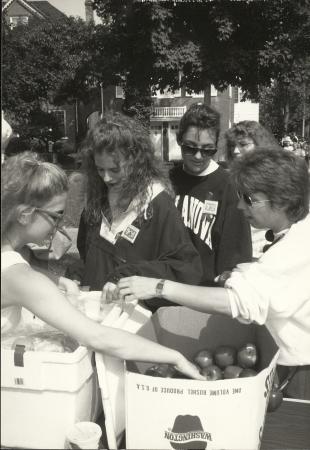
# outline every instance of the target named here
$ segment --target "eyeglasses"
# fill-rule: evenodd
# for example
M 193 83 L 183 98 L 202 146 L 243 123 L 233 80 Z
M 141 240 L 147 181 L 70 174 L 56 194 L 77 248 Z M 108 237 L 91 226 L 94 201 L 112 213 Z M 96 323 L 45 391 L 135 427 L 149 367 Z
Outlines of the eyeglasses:
M 204 158 L 213 156 L 217 151 L 218 150 L 214 147 L 201 148 L 201 147 L 192 146 L 185 144 L 181 144 L 181 147 L 182 151 L 184 154 L 193 156 L 199 151 Z
M 259 200 L 252 200 L 251 196 L 249 194 L 243 193 L 242 193 L 238 191 L 237 194 L 239 199 L 242 199 L 248 206 L 253 207 L 254 204 L 269 202 L 271 201 L 269 199 Z
M 45 214 L 52 219 L 55 225 L 55 227 L 58 227 L 59 224 L 62 220 L 64 216 L 64 211 L 60 212 L 55 212 L 44 209 L 43 208 L 35 207 L 34 211 L 36 211 L 40 213 Z

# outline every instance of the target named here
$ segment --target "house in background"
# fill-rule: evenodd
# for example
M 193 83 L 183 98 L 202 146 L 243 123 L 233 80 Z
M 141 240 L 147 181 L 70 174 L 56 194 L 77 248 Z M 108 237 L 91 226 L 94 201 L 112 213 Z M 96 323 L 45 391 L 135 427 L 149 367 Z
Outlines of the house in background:
M 47 1 L 43 1 L 37 0 L 38 1 L 18 0 L 7 0 L 2 2 L 2 12 L 5 13 L 7 22 L 9 23 L 12 28 L 15 26 L 20 24 L 27 25 L 39 20 L 45 20 L 54 22 L 62 19 L 67 18 L 65 14 L 56 8 Z
M 153 103 L 150 127 L 151 138 L 155 147 L 156 153 L 161 159 L 168 162 L 181 159 L 181 152 L 176 139 L 180 119 L 186 111 L 193 103 L 204 103 L 204 92 L 190 94 L 183 88 L 171 93 L 168 89 L 163 92 L 158 92 L 151 98 Z M 211 84 L 211 89 L 210 106 L 217 110 L 221 115 L 221 132 L 218 145 L 217 159 L 224 159 L 224 153 L 222 139 L 223 133 L 235 123 L 244 120 L 259 120 L 259 104 L 248 101 L 242 101 L 242 92 L 239 88 L 230 86 L 222 92 L 217 90 Z M 92 112 L 90 108 L 96 108 L 95 104 L 88 105 L 88 127 L 93 126 L 103 113 L 109 111 L 121 111 L 124 94 L 123 89 L 119 86 L 114 87 L 112 86 L 106 89 L 102 89 L 100 94 L 101 104 L 101 108 L 97 97 L 97 103 L 98 109 Z

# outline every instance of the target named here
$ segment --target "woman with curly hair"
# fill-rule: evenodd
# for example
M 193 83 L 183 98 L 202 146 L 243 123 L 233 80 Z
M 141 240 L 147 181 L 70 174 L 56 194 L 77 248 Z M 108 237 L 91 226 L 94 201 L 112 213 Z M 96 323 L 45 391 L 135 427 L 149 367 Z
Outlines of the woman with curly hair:
M 240 156 L 247 152 L 256 148 L 257 147 L 280 147 L 272 133 L 271 133 L 259 123 L 255 121 L 249 121 L 242 121 L 235 124 L 225 133 L 225 153 L 228 164 L 230 164 L 236 156 Z
M 98 122 L 94 128 L 90 130 L 86 139 L 84 151 L 87 180 L 87 204 L 82 214 L 79 227 L 77 244 L 80 255 L 85 264 L 85 268 L 82 283 L 94 290 L 103 289 L 109 298 L 120 277 L 134 275 L 155 276 L 192 284 L 199 283 L 202 275 L 202 270 L 199 256 L 189 238 L 180 216 L 174 204 L 172 189 L 168 178 L 160 162 L 155 158 L 154 149 L 147 130 L 136 120 L 120 114 L 114 114 Z
M 281 149 L 281 147 L 277 142 L 273 134 L 256 121 L 242 121 L 235 124 L 225 133 L 225 152 L 228 168 L 236 157 L 240 157 L 249 151 L 254 150 L 259 147 L 269 147 Z M 266 230 L 260 230 L 251 226 L 253 258 L 256 259 L 260 257 L 263 252 L 264 246 L 269 244 L 266 238 Z

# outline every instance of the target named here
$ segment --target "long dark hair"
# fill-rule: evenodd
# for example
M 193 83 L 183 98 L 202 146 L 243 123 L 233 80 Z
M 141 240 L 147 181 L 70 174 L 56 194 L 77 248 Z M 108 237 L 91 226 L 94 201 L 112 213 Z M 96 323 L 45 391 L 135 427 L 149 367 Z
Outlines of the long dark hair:
M 84 161 L 83 165 L 87 176 L 87 201 L 85 213 L 86 221 L 93 225 L 100 223 L 102 218 L 102 212 L 108 210 L 107 187 L 99 175 L 96 167 L 94 158 L 96 154 L 101 154 L 105 152 L 111 155 L 118 164 L 122 156 L 126 162 L 126 177 L 121 189 L 120 197 L 127 206 L 133 198 L 137 198 L 137 212 L 140 213 L 148 198 L 148 188 L 152 182 L 157 181 L 163 185 L 166 191 L 172 195 L 172 190 L 168 175 L 161 161 L 155 157 L 155 150 L 150 138 L 148 130 L 139 122 L 129 117 L 119 113 L 108 115 L 97 123 L 94 128 L 89 131 L 83 146 Z

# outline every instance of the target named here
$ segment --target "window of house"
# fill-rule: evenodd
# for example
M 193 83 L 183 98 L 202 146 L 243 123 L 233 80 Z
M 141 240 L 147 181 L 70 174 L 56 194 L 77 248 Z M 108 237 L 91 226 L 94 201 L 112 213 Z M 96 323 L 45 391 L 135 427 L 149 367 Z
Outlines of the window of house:
M 211 97 L 216 97 L 218 95 L 218 91 L 217 90 L 214 86 L 214 85 L 211 84 L 211 90 L 210 88 L 211 93 Z
M 13 28 L 18 25 L 27 25 L 29 20 L 29 17 L 25 15 L 26 16 L 22 16 L 22 15 L 20 16 L 10 16 L 9 21 L 10 19 L 10 27 Z
M 161 93 L 159 89 L 153 94 L 152 93 L 152 97 L 159 98 L 170 98 L 181 97 L 181 89 L 178 89 L 173 92 L 167 88 L 162 91 Z
M 125 98 L 124 89 L 120 86 L 116 86 L 116 93 L 115 91 L 116 98 L 120 98 L 123 99 Z
M 64 137 L 66 136 L 66 111 L 64 110 L 54 110 L 50 112 L 56 117 L 56 118 L 59 129 L 63 138 Z
M 204 96 L 204 91 L 202 91 L 204 90 L 200 91 L 197 93 L 194 92 L 190 93 L 187 91 L 186 90 L 185 95 L 193 98 L 203 98 Z
M 197 93 L 194 92 L 190 93 L 187 90 L 185 95 L 194 98 L 204 98 L 204 90 L 202 90 Z M 210 92 L 210 93 L 212 97 L 216 97 L 218 95 L 218 91 L 217 90 L 214 86 L 215 85 L 211 85 Z

